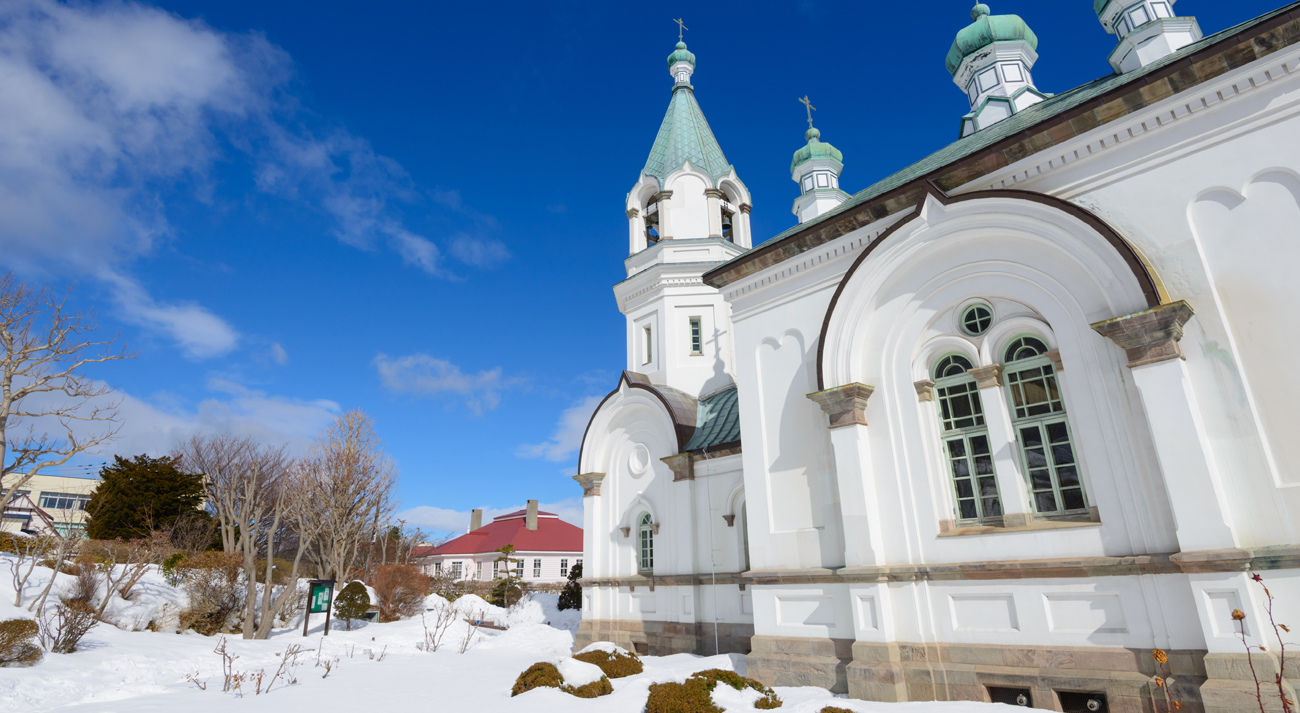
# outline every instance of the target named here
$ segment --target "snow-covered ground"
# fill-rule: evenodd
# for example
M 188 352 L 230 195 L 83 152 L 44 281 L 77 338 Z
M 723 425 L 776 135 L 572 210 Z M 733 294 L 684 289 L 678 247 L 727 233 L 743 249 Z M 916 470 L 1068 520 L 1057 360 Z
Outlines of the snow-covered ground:
M 579 613 L 557 611 L 555 595 L 537 595 L 508 613 L 473 597 L 457 601 L 462 611 L 480 612 L 509 625 L 508 631 L 477 630 L 463 655 L 459 650 L 470 628 L 458 620 L 446 634 L 437 652 L 421 650 L 426 631 L 420 619 L 381 624 L 354 623 L 350 632 L 336 619 L 328 636 L 323 636 L 323 616 L 315 615 L 307 638 L 300 627 L 277 630 L 269 640 L 254 641 L 225 637 L 235 671 L 272 676 L 289 646 L 303 646 L 291 686 L 278 681 L 269 693 L 255 694 L 253 682 L 244 682 L 242 696 L 222 691 L 222 658 L 213 651 L 221 639 L 196 634 L 127 630 L 164 620 L 185 605 L 184 593 L 170 587 L 153 571 L 137 586 L 130 601 L 113 601 L 109 609 L 118 627 L 102 624 L 91 631 L 76 654 L 49 654 L 33 668 L 0 668 L 0 711 L 85 711 L 133 713 L 314 710 L 351 711 L 383 710 L 559 713 L 563 711 L 642 713 L 651 683 L 684 680 L 692 673 L 714 667 L 744 672 L 744 656 L 699 657 L 687 654 L 644 658 L 644 673 L 612 681 L 615 693 L 595 699 L 579 699 L 553 688 L 535 689 L 512 699 L 511 689 L 519 673 L 538 661 L 558 662 L 569 657 Z M 820 688 L 776 688 L 788 713 L 815 713 L 826 705 L 886 713 L 1009 713 L 1011 707 L 971 703 L 880 704 L 839 699 Z M 0 555 L 0 619 L 33 616 L 23 608 L 15 608 L 6 555 Z M 714 700 L 728 711 L 752 711 L 752 698 L 719 685 Z M 43 587 L 50 571 L 39 568 L 28 585 L 27 602 Z M 443 600 L 431 596 L 428 606 L 441 607 Z

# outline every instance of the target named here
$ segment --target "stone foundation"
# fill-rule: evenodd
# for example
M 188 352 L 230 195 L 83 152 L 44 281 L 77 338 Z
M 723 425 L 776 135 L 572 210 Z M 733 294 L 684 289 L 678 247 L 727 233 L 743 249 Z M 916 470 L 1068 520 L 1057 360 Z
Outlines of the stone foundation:
M 753 624 L 717 623 L 716 650 L 714 623 L 613 620 L 584 620 L 580 622 L 573 649 L 579 650 L 596 641 L 608 641 L 639 654 L 661 656 L 682 653 L 713 655 L 717 653 L 731 653 L 748 654 L 754 630 Z
M 747 675 L 769 686 L 819 686 L 836 693 L 850 692 L 847 673 L 853 654 L 854 641 L 846 639 L 756 636 L 751 639 L 752 650 L 747 657 Z
M 1209 678 L 1200 690 L 1206 713 L 1225 713 L 1247 710 L 1257 710 L 1255 677 L 1258 676 L 1265 710 L 1269 713 L 1280 713 L 1283 709 L 1278 693 L 1276 678 L 1278 670 L 1278 659 L 1273 652 L 1255 652 L 1248 661 L 1246 654 L 1209 654 L 1205 656 L 1205 665 Z M 1289 700 L 1297 701 L 1295 688 L 1300 684 L 1300 655 L 1287 653 L 1283 685 Z M 1252 663 L 1255 670 L 1255 675 L 1250 672 Z
M 1035 709 L 1063 711 L 1060 693 L 1100 693 L 1106 696 L 1107 709 L 1113 713 L 1151 713 L 1154 700 L 1160 702 L 1158 711 L 1165 711 L 1164 695 L 1151 681 L 1158 671 L 1150 650 L 1094 647 L 1039 648 L 1018 646 L 935 644 L 888 644 L 857 642 L 853 645 L 853 660 L 848 669 L 848 692 L 852 698 L 885 701 L 991 701 L 989 687 L 1028 690 Z M 1207 679 L 1205 651 L 1169 651 L 1166 668 L 1174 678 L 1174 697 L 1181 702 L 1181 713 L 1205 713 L 1200 690 Z

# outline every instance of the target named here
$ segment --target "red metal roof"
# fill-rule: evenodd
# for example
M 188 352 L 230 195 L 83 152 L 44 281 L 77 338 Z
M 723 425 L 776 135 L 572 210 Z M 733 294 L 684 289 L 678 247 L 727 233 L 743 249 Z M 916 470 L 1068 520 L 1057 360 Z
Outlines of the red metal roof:
M 414 558 L 436 555 L 481 554 L 493 552 L 508 544 L 513 544 L 517 552 L 564 552 L 581 554 L 583 548 L 582 529 L 561 520 L 554 513 L 538 512 L 537 530 L 527 530 L 526 525 L 526 511 L 522 510 L 496 518 L 490 523 L 474 531 L 461 536 L 427 552 L 413 553 Z

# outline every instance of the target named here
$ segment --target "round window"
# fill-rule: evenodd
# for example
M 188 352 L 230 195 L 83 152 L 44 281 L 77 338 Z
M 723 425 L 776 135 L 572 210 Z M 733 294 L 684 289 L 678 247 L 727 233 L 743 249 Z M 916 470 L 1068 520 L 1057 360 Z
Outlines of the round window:
M 629 456 L 628 463 L 629 469 L 634 477 L 639 476 L 646 472 L 650 464 L 650 455 L 645 445 L 641 444 L 636 444 L 633 448 Z
M 993 316 L 990 308 L 983 304 L 976 304 L 967 308 L 961 318 L 962 331 L 971 336 L 979 336 L 985 333 L 992 324 Z

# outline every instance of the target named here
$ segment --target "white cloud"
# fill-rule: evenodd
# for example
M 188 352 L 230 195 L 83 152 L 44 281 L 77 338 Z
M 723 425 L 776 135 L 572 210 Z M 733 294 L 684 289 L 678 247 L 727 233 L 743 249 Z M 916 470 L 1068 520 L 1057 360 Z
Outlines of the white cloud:
M 528 458 L 544 458 L 550 461 L 563 461 L 573 456 L 581 446 L 583 435 L 592 415 L 603 399 L 599 396 L 590 396 L 562 411 L 552 437 L 544 443 L 520 446 L 517 450 L 517 455 Z
M 463 373 L 460 368 L 451 362 L 422 353 L 393 358 L 381 353 L 374 358 L 373 363 L 385 388 L 395 393 L 431 396 L 453 394 L 463 397 L 467 406 L 478 416 L 485 410 L 494 409 L 499 403 L 501 389 L 522 382 L 518 379 L 504 378 L 500 367 L 471 374 Z
M 278 365 L 285 365 L 289 359 L 288 355 L 285 349 L 278 342 L 272 344 L 270 350 L 270 358 Z
M 237 332 L 202 305 L 158 302 L 129 271 L 129 263 L 174 236 L 165 206 L 178 187 L 202 201 L 211 200 L 216 188 L 208 173 L 232 151 L 243 153 L 255 167 L 255 186 L 262 192 L 315 206 L 333 220 L 333 234 L 342 242 L 365 250 L 386 246 L 408 264 L 437 277 L 456 278 L 443 267 L 439 246 L 406 226 L 397 205 L 425 198 L 484 227 L 496 221 L 467 207 L 455 191 L 420 192 L 400 164 L 375 152 L 368 142 L 340 128 L 322 127 L 287 89 L 294 70 L 291 57 L 257 33 L 230 33 L 137 2 L 65 3 L 49 0 L 11 0 L 0 4 L 0 266 L 24 271 L 106 279 L 126 320 L 168 334 L 192 357 L 216 356 L 236 347 Z M 472 255 L 483 265 L 501 254 L 489 248 Z
M 404 520 L 410 525 L 437 532 L 443 532 L 458 535 L 467 532 L 470 520 L 471 512 L 424 505 L 410 508 L 398 514 L 398 518 Z M 556 514 L 561 520 L 580 527 L 583 523 L 583 503 L 581 498 L 571 498 L 552 503 L 539 503 L 539 510 Z M 483 523 L 488 524 L 496 517 L 526 508 L 526 502 L 514 506 L 497 508 L 484 507 Z

